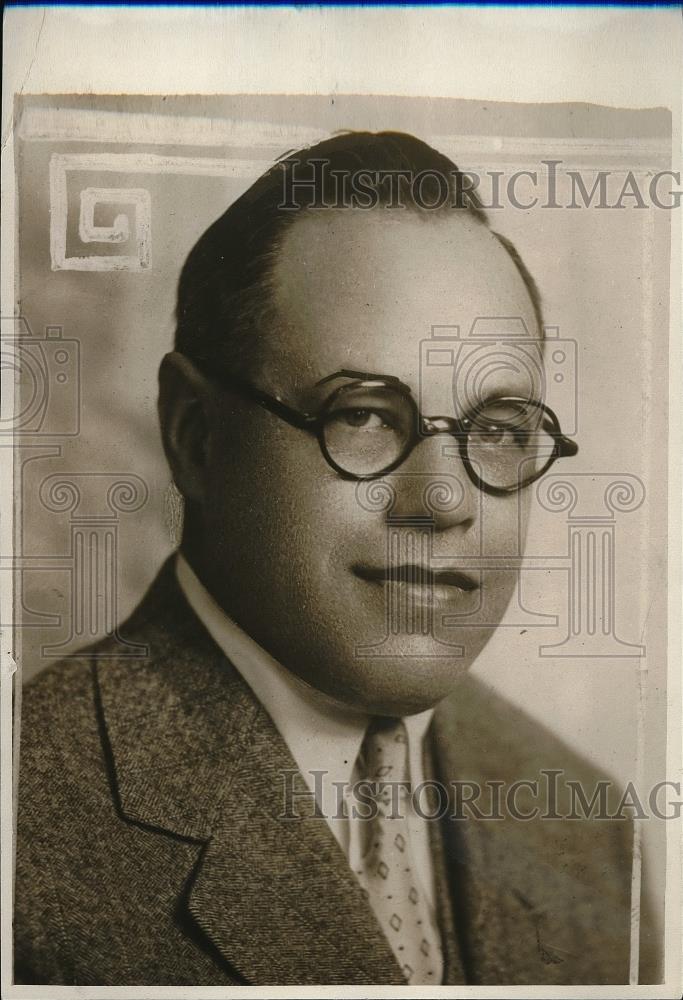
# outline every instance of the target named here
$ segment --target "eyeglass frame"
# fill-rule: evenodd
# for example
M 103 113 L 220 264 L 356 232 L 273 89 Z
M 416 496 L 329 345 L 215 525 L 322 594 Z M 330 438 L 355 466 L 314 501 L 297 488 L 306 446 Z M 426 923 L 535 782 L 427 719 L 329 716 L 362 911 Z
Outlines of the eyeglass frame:
M 390 473 L 402 465 L 422 440 L 443 433 L 449 434 L 456 439 L 460 458 L 471 481 L 482 492 L 495 496 L 506 496 L 519 492 L 543 476 L 558 458 L 575 456 L 579 445 L 563 434 L 557 416 L 550 407 L 538 400 L 508 395 L 482 401 L 461 418 L 442 416 L 425 416 L 420 411 L 411 389 L 396 376 L 375 374 L 346 369 L 342 369 L 317 381 L 316 388 L 339 378 L 348 378 L 365 388 L 382 387 L 395 389 L 406 398 L 413 412 L 412 433 L 398 458 L 380 471 L 368 474 L 354 474 L 338 465 L 329 453 L 324 436 L 325 417 L 335 399 L 349 386 L 341 385 L 325 399 L 317 413 L 301 412 L 283 401 L 279 396 L 274 396 L 254 386 L 248 381 L 233 373 L 222 369 L 210 371 L 195 361 L 209 378 L 221 383 L 244 398 L 255 402 L 293 427 L 306 431 L 316 437 L 322 454 L 329 465 L 341 478 L 350 481 L 372 481 Z M 468 440 L 475 417 L 494 402 L 514 402 L 536 406 L 550 420 L 551 428 L 543 427 L 554 441 L 554 447 L 544 468 L 511 487 L 494 487 L 478 476 L 468 454 Z

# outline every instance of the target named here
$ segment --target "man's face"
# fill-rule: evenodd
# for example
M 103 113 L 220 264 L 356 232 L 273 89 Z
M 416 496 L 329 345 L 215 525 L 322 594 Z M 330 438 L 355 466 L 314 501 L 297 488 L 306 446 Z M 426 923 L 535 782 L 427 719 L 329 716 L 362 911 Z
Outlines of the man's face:
M 213 417 L 202 562 L 211 591 L 230 615 L 286 668 L 329 697 L 364 711 L 397 715 L 423 710 L 447 696 L 458 676 L 471 664 L 501 620 L 516 581 L 514 570 L 482 567 L 481 559 L 520 553 L 526 526 L 529 490 L 499 498 L 479 491 L 467 476 L 450 435 L 423 438 L 403 464 L 378 482 L 362 483 L 342 479 L 325 461 L 315 437 L 295 428 L 255 404 L 220 392 Z M 435 327 L 458 326 L 465 335 L 478 317 L 499 317 L 501 336 L 509 335 L 510 317 L 523 319 L 532 337 L 538 334 L 530 297 L 508 254 L 484 227 L 466 218 L 422 219 L 410 214 L 349 210 L 304 215 L 290 227 L 274 268 L 274 324 L 262 332 L 252 383 L 303 411 L 314 411 L 337 384 L 315 388 L 320 379 L 342 369 L 397 376 L 412 389 L 424 415 L 463 416 L 463 401 L 477 381 L 421 359 L 421 345 Z M 486 394 L 529 396 L 529 378 L 503 362 L 494 340 L 482 387 Z M 431 569 L 438 573 L 431 582 L 405 583 L 405 575 Z

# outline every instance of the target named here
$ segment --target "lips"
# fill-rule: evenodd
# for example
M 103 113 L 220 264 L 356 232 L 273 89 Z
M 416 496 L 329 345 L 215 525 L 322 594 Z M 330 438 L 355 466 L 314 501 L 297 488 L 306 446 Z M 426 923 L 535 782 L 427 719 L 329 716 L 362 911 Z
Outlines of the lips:
M 402 584 L 420 588 L 455 588 L 464 592 L 470 592 L 479 589 L 479 582 L 469 574 L 450 569 L 436 570 L 416 564 L 403 564 L 396 566 L 372 567 L 357 565 L 353 567 L 354 573 L 366 582 Z

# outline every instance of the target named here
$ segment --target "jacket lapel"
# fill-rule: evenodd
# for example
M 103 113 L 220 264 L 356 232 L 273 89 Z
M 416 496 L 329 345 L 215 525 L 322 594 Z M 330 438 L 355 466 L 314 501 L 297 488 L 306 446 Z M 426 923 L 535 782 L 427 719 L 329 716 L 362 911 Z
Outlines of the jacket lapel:
M 444 822 L 430 821 L 428 825 L 436 895 L 436 914 L 441 938 L 444 960 L 443 985 L 460 985 L 466 982 L 458 930 L 455 923 L 453 905 L 453 886 L 445 849 L 448 845 L 445 836 Z M 436 780 L 433 730 L 430 726 L 423 752 L 424 778 L 429 782 Z M 427 801 L 430 814 L 438 815 L 440 805 L 438 797 L 428 785 Z
M 279 984 L 354 983 L 404 983 L 401 972 L 386 941 L 343 854 L 324 819 L 314 815 L 311 809 L 297 808 L 297 818 L 285 819 L 285 774 L 293 768 L 292 757 L 275 735 L 270 719 L 261 711 L 242 759 L 240 769 L 223 804 L 222 813 L 188 904 L 198 923 L 224 953 L 231 955 L 242 973 L 250 982 Z
M 119 811 L 129 820 L 205 844 L 181 902 L 223 957 L 248 983 L 273 984 L 334 982 L 403 984 L 404 980 L 394 956 L 326 821 L 300 809 L 297 818 L 284 820 L 285 788 L 297 766 L 277 730 L 235 668 L 228 662 L 188 606 L 176 582 L 173 564 L 169 559 L 140 607 L 122 629 L 127 639 L 148 644 L 145 659 L 119 658 L 96 664 L 97 688 Z

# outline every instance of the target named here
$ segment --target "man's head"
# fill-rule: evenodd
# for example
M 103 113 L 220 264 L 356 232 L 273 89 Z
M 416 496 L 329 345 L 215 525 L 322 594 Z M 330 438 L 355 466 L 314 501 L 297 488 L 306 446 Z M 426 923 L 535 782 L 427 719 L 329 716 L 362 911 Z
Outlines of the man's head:
M 175 481 L 185 499 L 184 552 L 220 605 L 290 671 L 334 700 L 368 711 L 399 715 L 424 709 L 447 695 L 458 675 L 471 664 L 502 618 L 516 581 L 514 571 L 482 567 L 481 557 L 515 555 L 524 539 L 529 492 L 489 492 L 476 485 L 456 435 L 418 433 L 403 462 L 376 480 L 346 478 L 327 461 L 317 439 L 235 389 L 222 373 L 232 373 L 299 412 L 315 415 L 350 377 L 326 381 L 332 374 L 348 371 L 396 377 L 411 389 L 424 415 L 466 419 L 484 398 L 529 397 L 540 391 L 519 366 L 501 361 L 500 347 L 514 326 L 540 339 L 540 306 L 535 286 L 513 248 L 489 229 L 485 215 L 453 163 L 417 139 L 395 133 L 341 135 L 274 165 L 203 235 L 187 259 L 179 284 L 176 349 L 162 364 L 160 409 L 165 446 Z M 469 330 L 485 317 L 492 350 L 478 377 L 427 361 L 425 345 L 435 329 Z M 356 395 L 354 408 L 342 417 L 363 445 L 388 429 L 381 410 L 363 410 Z

